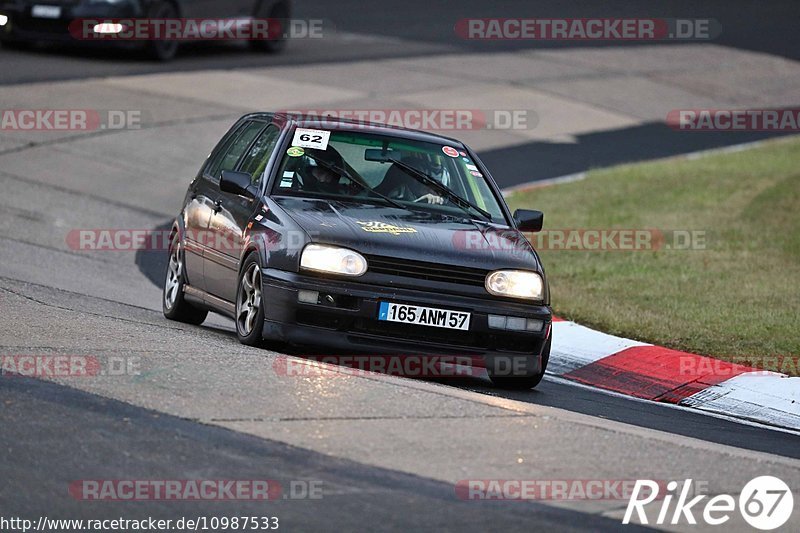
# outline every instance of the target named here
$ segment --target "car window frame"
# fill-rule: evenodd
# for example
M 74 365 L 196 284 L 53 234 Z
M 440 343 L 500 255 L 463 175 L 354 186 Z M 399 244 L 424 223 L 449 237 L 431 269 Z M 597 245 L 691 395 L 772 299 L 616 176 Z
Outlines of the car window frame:
M 281 126 L 272 121 L 267 121 L 263 127 L 254 138 L 237 162 L 235 169 L 237 171 L 242 171 L 246 158 L 255 145 L 267 131 L 271 127 L 275 127 L 277 130 L 277 138 L 269 158 L 265 166 L 262 174 L 255 185 L 260 190 L 265 177 L 271 170 L 270 166 L 274 157 L 277 152 L 282 140 L 281 136 L 283 132 Z
M 245 155 L 250 149 L 266 128 L 270 122 L 259 117 L 244 120 L 238 125 L 234 127 L 218 145 L 215 150 L 209 158 L 203 170 L 203 177 L 214 184 L 219 184 L 220 180 L 220 176 L 214 176 L 210 173 L 210 169 L 216 164 L 219 159 L 225 157 L 233 145 L 248 128 L 251 124 L 260 124 L 261 126 L 251 142 L 247 146 L 237 160 L 232 170 L 236 171 L 240 166 Z
M 270 123 L 280 128 L 281 132 L 277 145 L 267 165 L 267 169 L 260 191 L 263 197 L 273 197 L 272 189 L 277 178 L 277 172 L 279 165 L 284 153 L 290 148 L 294 132 L 296 128 L 296 124 L 284 121 L 274 120 Z
M 477 153 L 466 144 L 456 139 L 445 137 L 438 140 L 442 143 L 446 142 L 460 150 L 465 150 L 483 175 L 490 192 L 499 205 L 504 221 L 493 221 L 495 225 L 516 229 L 516 224 L 511 211 L 503 196 L 502 191 L 482 160 L 478 157 Z M 291 145 L 291 140 L 296 129 L 302 126 L 294 122 L 282 125 L 283 137 L 278 144 L 268 165 L 270 170 L 269 177 L 264 182 L 261 192 L 262 196 L 271 197 L 290 197 L 294 198 L 297 196 L 285 195 L 276 190 L 274 185 L 277 180 L 277 172 L 284 153 Z M 332 131 L 347 131 L 336 128 L 328 128 Z M 276 161 L 276 156 L 280 156 L 280 160 Z
M 215 163 L 220 154 L 239 133 L 248 121 L 240 120 L 232 126 L 229 130 L 218 142 L 206 160 L 200 172 L 201 177 L 213 182 L 214 178 L 210 173 L 210 169 Z

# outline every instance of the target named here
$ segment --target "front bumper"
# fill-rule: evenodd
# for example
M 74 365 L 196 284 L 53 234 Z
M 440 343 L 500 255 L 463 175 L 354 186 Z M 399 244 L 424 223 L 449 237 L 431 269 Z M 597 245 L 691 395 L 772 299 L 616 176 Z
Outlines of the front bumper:
M 81 45 L 104 46 L 114 45 L 118 47 L 131 48 L 141 47 L 143 43 L 132 41 L 117 41 L 108 39 L 88 40 L 79 39 L 70 32 L 70 22 L 80 19 L 117 19 L 138 18 L 144 15 L 138 2 L 122 2 L 114 4 L 75 2 L 62 2 L 58 5 L 61 11 L 59 18 L 48 18 L 34 17 L 32 12 L 34 4 L 22 2 L 4 3 L 0 0 L 0 13 L 8 18 L 6 25 L 0 28 L 0 40 L 20 42 L 46 42 Z M 57 5 L 43 0 L 42 5 Z
M 551 331 L 552 315 L 550 307 L 509 301 L 479 298 L 400 288 L 388 288 L 354 281 L 326 278 L 271 269 L 262 269 L 262 289 L 265 306 L 264 338 L 294 344 L 358 354 L 461 356 L 471 357 L 473 361 L 488 368 L 506 367 L 512 359 L 516 368 L 520 359 L 524 361 L 525 374 L 540 373 L 542 350 Z M 471 312 L 470 331 L 465 331 L 382 321 L 377 320 L 379 301 L 385 301 Z M 519 332 L 491 329 L 488 325 L 488 314 L 495 314 L 543 320 L 544 326 L 541 332 Z M 317 291 L 332 297 L 335 303 L 298 303 L 299 290 Z M 328 355 L 316 350 L 308 355 Z

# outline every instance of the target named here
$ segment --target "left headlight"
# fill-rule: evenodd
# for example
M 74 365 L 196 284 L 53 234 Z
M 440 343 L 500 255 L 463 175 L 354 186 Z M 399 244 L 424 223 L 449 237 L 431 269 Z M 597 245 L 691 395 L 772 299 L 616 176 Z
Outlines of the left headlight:
M 485 286 L 486 290 L 491 294 L 497 296 L 528 299 L 533 300 L 542 300 L 544 293 L 544 283 L 542 278 L 539 274 L 535 272 L 515 270 L 499 270 L 491 273 L 486 277 Z
M 367 261 L 362 255 L 350 249 L 332 246 L 313 244 L 309 244 L 304 249 L 301 256 L 300 267 L 307 270 L 350 276 L 362 276 L 367 270 Z

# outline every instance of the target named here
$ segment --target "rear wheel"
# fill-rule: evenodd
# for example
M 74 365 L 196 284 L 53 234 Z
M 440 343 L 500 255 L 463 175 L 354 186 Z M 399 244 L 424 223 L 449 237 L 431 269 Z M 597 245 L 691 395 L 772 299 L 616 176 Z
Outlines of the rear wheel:
M 197 325 L 201 324 L 207 317 L 208 311 L 194 307 L 184 299 L 184 289 L 186 280 L 184 254 L 178 231 L 170 241 L 169 258 L 165 280 L 162 302 L 163 313 L 165 317 L 171 320 Z
M 250 41 L 251 48 L 257 51 L 267 53 L 277 53 L 281 52 L 286 48 L 287 42 L 287 28 L 285 27 L 288 22 L 289 12 L 286 6 L 281 3 L 271 7 L 268 6 L 269 0 L 262 0 L 257 9 L 255 17 L 261 19 L 266 18 L 270 20 L 270 25 L 269 32 L 272 37 L 273 31 L 273 24 L 280 22 L 279 32 L 271 39 Z
M 149 42 L 146 48 L 148 56 L 152 59 L 160 61 L 168 61 L 174 58 L 177 53 L 179 43 L 177 41 L 159 40 L 154 40 Z M 148 10 L 148 19 L 176 19 L 178 15 L 177 9 L 172 3 L 165 1 L 155 1 Z
M 542 351 L 542 363 L 540 372 L 528 375 L 498 375 L 493 369 L 487 368 L 492 383 L 498 387 L 508 389 L 525 390 L 535 388 L 541 381 L 544 377 L 549 358 L 551 348 L 552 332 Z
M 236 301 L 235 319 L 238 339 L 243 344 L 251 346 L 258 346 L 263 343 L 264 303 L 262 298 L 261 267 L 256 253 L 251 253 L 244 261 L 239 277 Z

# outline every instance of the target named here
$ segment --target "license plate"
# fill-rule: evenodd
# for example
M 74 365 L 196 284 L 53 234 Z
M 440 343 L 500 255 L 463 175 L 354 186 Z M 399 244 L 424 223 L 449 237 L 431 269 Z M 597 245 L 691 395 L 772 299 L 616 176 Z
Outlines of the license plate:
M 36 18 L 55 19 L 60 18 L 61 14 L 61 6 L 38 5 L 34 5 L 32 9 L 32 16 Z
M 404 323 L 458 330 L 469 330 L 470 318 L 470 313 L 434 308 L 385 302 L 380 302 L 378 320 Z

